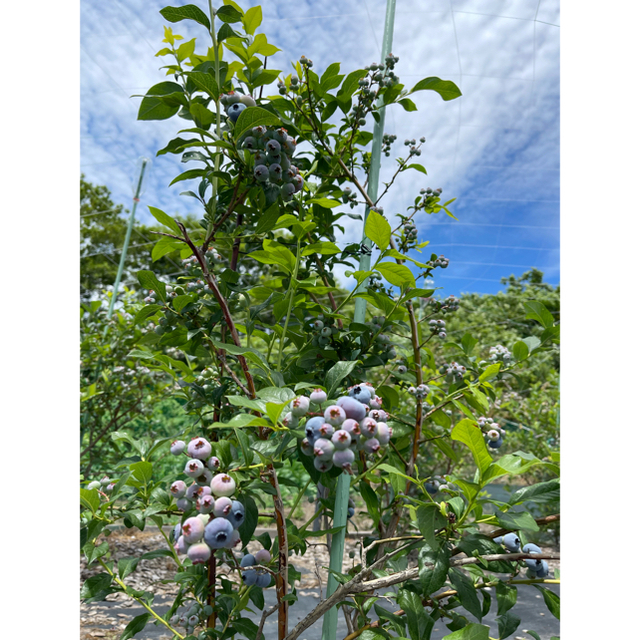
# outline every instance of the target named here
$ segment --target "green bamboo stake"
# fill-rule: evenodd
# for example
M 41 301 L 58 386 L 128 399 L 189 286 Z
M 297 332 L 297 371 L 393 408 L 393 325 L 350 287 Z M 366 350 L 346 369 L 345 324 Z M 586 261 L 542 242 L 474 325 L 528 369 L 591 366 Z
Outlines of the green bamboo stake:
M 385 107 L 381 107 L 378 112 L 381 118 L 374 123 L 371 163 L 367 193 L 373 203 L 377 200 L 378 194 L 382 141 L 385 119 Z M 387 0 L 381 59 L 381 63 L 385 64 L 385 57 L 391 52 L 393 36 L 396 0 Z M 366 301 L 361 298 L 356 298 L 355 305 L 354 322 L 365 323 Z M 365 234 L 366 223 L 370 209 L 366 205 L 362 231 L 362 242 L 368 249 L 372 249 L 372 241 Z M 371 262 L 371 256 L 369 252 L 361 256 L 358 270 L 369 271 Z M 366 289 L 368 278 L 358 288 L 358 292 Z
M 345 472 L 338 477 L 334 510 L 333 527 L 341 529 L 332 537 L 330 553 L 330 571 L 327 584 L 326 597 L 332 595 L 338 587 L 338 582 L 332 572 L 341 573 L 344 550 L 350 483 L 350 475 Z M 381 158 L 382 139 L 385 117 L 385 110 L 383 106 L 378 112 L 380 116 L 380 121 L 374 123 L 371 164 L 367 193 L 374 203 L 377 198 Z M 381 59 L 383 65 L 385 58 L 391 51 L 393 35 L 396 0 L 387 0 Z M 322 640 L 335 640 L 337 631 L 337 620 L 338 612 L 337 607 L 333 607 L 325 616 L 323 623 Z M 366 300 L 356 297 L 354 317 L 355 322 L 364 323 L 366 311 Z M 359 270 L 369 270 L 372 256 L 368 253 L 362 255 L 359 262 Z M 369 211 L 368 205 L 365 210 L 362 234 L 362 243 L 370 249 L 373 241 L 366 237 L 364 231 Z M 359 290 L 363 290 L 366 286 L 366 281 L 360 286 Z
M 119 286 L 123 272 L 134 221 L 136 208 L 138 203 L 145 170 L 148 160 L 147 158 L 143 158 L 140 174 L 133 202 L 132 210 L 129 219 L 121 256 L 113 291 L 110 302 L 108 313 L 108 320 L 112 318 Z

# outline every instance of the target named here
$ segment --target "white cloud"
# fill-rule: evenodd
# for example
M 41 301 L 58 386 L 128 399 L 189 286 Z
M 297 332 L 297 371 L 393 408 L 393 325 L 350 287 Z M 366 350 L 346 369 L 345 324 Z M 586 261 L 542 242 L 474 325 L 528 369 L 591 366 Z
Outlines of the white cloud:
M 383 203 L 387 215 L 405 211 L 421 187 L 441 187 L 445 198 L 459 197 L 453 206 L 461 225 L 445 217 L 418 220 L 422 234 L 432 241 L 433 251 L 453 257 L 445 278 L 455 293 L 464 282 L 453 279 L 475 273 L 476 285 L 497 288 L 500 276 L 521 270 L 490 266 L 480 272 L 472 263 L 490 260 L 491 264 L 535 265 L 557 266 L 558 231 L 546 229 L 534 234 L 521 227 L 558 227 L 559 155 L 559 28 L 559 23 L 558 0 L 416 0 L 397 3 L 392 51 L 401 58 L 395 70 L 409 88 L 422 77 L 434 76 L 455 81 L 464 97 L 447 103 L 432 91 L 413 94 L 419 112 L 408 113 L 397 107 L 387 110 L 385 131 L 399 136 L 393 151 L 400 156 L 405 138 L 427 137 L 419 160 L 428 168 L 428 178 L 416 172 L 403 173 Z M 83 0 L 81 30 L 81 169 L 92 182 L 108 185 L 115 201 L 130 205 L 132 175 L 137 158 L 143 154 L 154 159 L 139 217 L 149 221 L 146 205 L 151 204 L 173 214 L 196 212 L 195 200 L 178 196 L 186 185 L 167 186 L 174 176 L 190 167 L 171 154 L 156 158 L 154 154 L 188 124 L 177 120 L 138 122 L 136 117 L 140 99 L 131 97 L 166 79 L 161 59 L 153 56 L 162 45 L 164 20 L 158 11 L 166 4 L 157 0 L 117 0 L 112 3 Z M 314 61 L 314 70 L 320 73 L 333 61 L 340 61 L 344 72 L 380 59 L 385 0 L 328 0 L 324 2 L 273 0 L 261 3 L 264 19 L 261 29 L 282 51 L 269 59 L 270 66 L 286 70 L 302 53 Z M 171 25 L 174 31 L 208 46 L 204 30 L 191 21 Z M 361 222 L 347 219 L 344 241 L 360 241 Z M 396 167 L 394 158 L 382 158 L 381 181 L 389 180 Z M 532 239 L 539 241 L 538 252 L 485 247 L 517 247 Z M 259 3 L 240 2 L 246 9 Z

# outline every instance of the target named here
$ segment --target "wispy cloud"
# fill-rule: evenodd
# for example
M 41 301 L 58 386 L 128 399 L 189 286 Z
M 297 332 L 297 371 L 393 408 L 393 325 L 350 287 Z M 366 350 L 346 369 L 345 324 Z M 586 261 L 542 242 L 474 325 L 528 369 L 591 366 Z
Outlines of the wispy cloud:
M 558 282 L 559 212 L 559 0 L 406 0 L 397 2 L 393 52 L 401 58 L 396 70 L 407 87 L 431 74 L 455 81 L 464 97 L 448 103 L 432 92 L 413 94 L 419 111 L 407 114 L 399 107 L 387 110 L 385 130 L 398 136 L 394 151 L 400 155 L 404 138 L 427 137 L 420 160 L 428 168 L 428 178 L 416 172 L 403 173 L 383 203 L 387 216 L 404 211 L 422 187 L 442 187 L 444 198 L 459 198 L 452 206 L 459 223 L 441 214 L 417 220 L 422 236 L 431 241 L 425 252 L 443 253 L 452 259 L 448 270 L 437 274 L 437 284 L 450 294 L 466 290 L 493 292 L 500 288 L 499 278 L 535 266 L 543 269 L 551 281 Z M 167 3 L 156 0 L 115 0 L 109 3 L 83 0 L 81 19 L 81 169 L 89 180 L 109 186 L 116 202 L 130 203 L 135 162 L 141 154 L 154 159 L 143 201 L 175 215 L 196 212 L 193 199 L 178 197 L 185 185 L 167 186 L 186 166 L 170 154 L 156 158 L 155 154 L 186 124 L 180 121 L 138 122 L 136 116 L 140 99 L 131 97 L 166 79 L 161 59 L 153 56 L 161 46 L 164 20 L 158 12 Z M 324 1 L 274 0 L 265 2 L 238 2 L 246 8 L 261 3 L 264 19 L 261 29 L 282 51 L 270 59 L 270 65 L 284 70 L 302 54 L 312 59 L 318 72 L 337 60 L 345 71 L 380 60 L 385 0 L 328 0 Z M 172 27 L 187 39 L 197 37 L 204 47 L 203 30 L 187 20 Z M 342 242 L 360 240 L 361 223 L 349 219 Z M 397 167 L 393 157 L 383 158 L 381 180 L 388 181 Z M 141 219 L 148 220 L 145 206 L 139 207 Z

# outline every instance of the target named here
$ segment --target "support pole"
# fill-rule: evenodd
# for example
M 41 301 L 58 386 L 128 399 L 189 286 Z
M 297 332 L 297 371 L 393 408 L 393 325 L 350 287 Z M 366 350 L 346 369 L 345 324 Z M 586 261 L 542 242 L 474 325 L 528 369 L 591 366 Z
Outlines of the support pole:
M 341 527 L 340 531 L 333 535 L 331 544 L 330 557 L 330 570 L 326 592 L 327 598 L 334 593 L 338 586 L 338 582 L 331 571 L 341 574 L 344 550 L 350 483 L 350 475 L 344 472 L 338 477 L 335 500 L 333 524 L 334 528 Z M 384 130 L 385 108 L 381 107 L 378 112 L 380 116 L 379 122 L 374 123 L 371 164 L 367 193 L 374 203 L 377 198 L 381 159 L 382 138 Z M 384 31 L 381 58 L 381 63 L 385 64 L 385 58 L 391 51 L 393 36 L 396 0 L 387 0 Z M 333 607 L 324 617 L 322 636 L 322 640 L 335 640 L 337 631 L 337 620 L 338 612 L 337 607 Z M 364 323 L 366 310 L 366 300 L 356 297 L 354 318 L 355 322 Z M 370 254 L 363 254 L 360 259 L 359 270 L 369 271 L 371 260 Z M 365 210 L 362 235 L 364 245 L 370 249 L 372 245 L 371 239 L 366 238 L 364 230 L 369 211 L 368 205 Z M 360 290 L 366 288 L 366 281 L 361 284 Z
M 385 116 L 386 107 L 381 107 L 378 112 L 380 116 L 379 121 L 374 122 L 371 163 L 367 191 L 369 197 L 373 202 L 377 201 L 381 160 L 382 137 L 384 132 Z M 391 51 L 393 37 L 396 0 L 387 0 L 381 59 L 381 63 L 385 64 L 385 58 Z M 365 323 L 366 301 L 361 298 L 355 298 L 355 305 L 354 322 Z M 369 271 L 371 262 L 371 255 L 367 253 L 362 255 L 359 262 L 359 271 Z M 363 224 L 362 237 L 362 244 L 371 249 L 372 241 L 366 237 L 364 231 L 370 207 L 366 206 Z M 359 286 L 359 292 L 366 289 L 368 279 Z M 381 98 L 378 105 L 382 104 Z
M 113 291 L 110 302 L 108 313 L 108 320 L 112 318 L 118 291 L 123 271 L 135 217 L 135 213 L 142 185 L 145 170 L 148 160 L 143 157 L 140 174 L 133 202 L 132 210 L 129 219 L 121 256 Z

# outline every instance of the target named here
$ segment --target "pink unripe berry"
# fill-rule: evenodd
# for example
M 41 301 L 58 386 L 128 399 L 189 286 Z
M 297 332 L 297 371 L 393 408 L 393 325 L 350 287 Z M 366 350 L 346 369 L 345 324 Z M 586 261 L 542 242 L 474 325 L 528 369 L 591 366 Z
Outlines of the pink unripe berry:
M 364 442 L 363 446 L 363 450 L 367 453 L 374 454 L 380 449 L 380 445 L 379 441 L 375 438 L 370 438 Z
M 377 428 L 377 422 L 373 418 L 367 417 L 361 423 L 361 434 L 367 438 L 372 438 L 375 436 Z
M 349 418 L 344 421 L 340 428 L 345 431 L 346 431 L 351 435 L 360 435 L 361 431 L 360 427 L 360 423 L 353 419 Z
M 324 414 L 324 418 L 325 422 L 335 427 L 337 427 L 341 425 L 347 417 L 344 410 L 340 407 L 336 405 L 332 405 L 325 410 Z
M 229 537 L 229 539 L 224 548 L 228 549 L 232 549 L 242 542 L 238 530 L 234 529 Z
M 202 539 L 204 532 L 204 526 L 201 520 L 196 517 L 190 517 L 182 524 L 182 533 L 186 542 L 192 544 Z
M 319 431 L 322 438 L 329 439 L 333 436 L 335 430 L 333 426 L 327 423 L 323 423 L 319 430 Z
M 187 452 L 190 457 L 195 459 L 206 460 L 211 455 L 212 447 L 210 443 L 202 437 L 198 437 L 191 440 L 187 448 Z
M 355 459 L 355 455 L 352 449 L 336 450 L 332 459 L 333 464 L 337 467 L 350 471 L 351 469 L 351 465 Z
M 232 502 L 230 498 L 226 497 L 220 497 L 215 500 L 213 511 L 215 517 L 225 517 L 230 511 L 232 506 Z
M 314 455 L 313 454 L 313 447 L 310 443 L 308 439 L 306 437 L 302 440 L 301 445 L 301 449 L 303 453 L 304 454 L 308 456 Z
M 321 389 L 314 389 L 310 395 L 310 401 L 317 404 L 321 404 L 327 401 L 327 396 L 326 392 Z
M 337 450 L 343 450 L 348 448 L 351 443 L 351 436 L 348 431 L 342 430 L 337 430 L 333 435 L 331 440 Z M 334 462 L 335 465 L 335 459 Z
M 389 442 L 392 434 L 392 430 L 386 423 L 382 422 L 377 422 L 377 428 L 375 437 L 379 441 L 380 445 L 384 445 L 386 446 Z
M 323 438 L 319 438 L 314 445 L 314 456 L 324 461 L 328 461 L 332 459 L 331 458 L 335 450 L 335 447 L 332 442 L 328 440 Z
M 266 549 L 261 549 L 254 554 L 255 563 L 264 565 L 268 564 L 271 559 L 271 553 Z
M 235 492 L 236 484 L 232 477 L 224 473 L 222 474 L 217 474 L 211 481 L 211 488 L 212 492 L 216 497 L 225 496 L 231 496 Z
M 182 554 L 182 555 L 186 554 L 188 549 L 190 545 L 186 541 L 183 535 L 180 535 L 174 547 L 177 553 Z
M 208 514 L 213 510 L 214 506 L 215 500 L 212 495 L 205 495 L 196 500 L 196 507 L 199 512 L 203 514 Z
M 369 414 L 369 416 L 379 422 L 386 422 L 387 420 L 387 416 L 386 412 L 380 409 L 373 409 Z
M 211 554 L 211 549 L 206 543 L 202 542 L 201 543 L 197 543 L 190 546 L 187 551 L 187 555 L 191 560 L 193 564 L 202 564 L 206 562 L 210 558 Z
M 170 490 L 170 494 L 177 499 L 184 497 L 187 490 L 187 487 L 185 482 L 181 480 L 178 480 L 171 484 Z

